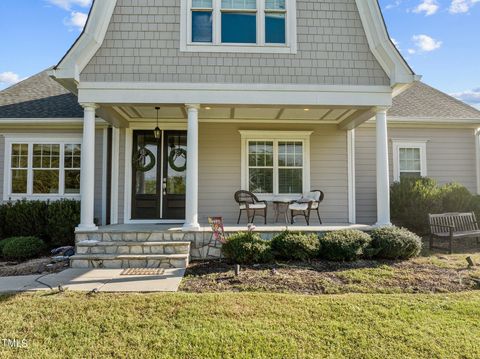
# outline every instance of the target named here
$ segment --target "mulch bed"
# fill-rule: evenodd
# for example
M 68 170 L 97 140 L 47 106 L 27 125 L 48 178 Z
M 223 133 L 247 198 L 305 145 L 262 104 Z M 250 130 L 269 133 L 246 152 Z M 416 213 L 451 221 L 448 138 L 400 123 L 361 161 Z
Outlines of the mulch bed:
M 279 263 L 264 265 L 241 266 L 240 276 L 235 276 L 233 266 L 223 261 L 215 261 L 193 262 L 188 269 L 180 287 L 181 291 L 192 292 L 256 291 L 314 294 L 356 293 L 413 293 L 458 292 L 476 289 L 480 289 L 477 282 L 472 278 L 479 274 L 480 269 L 454 268 L 422 262 L 416 259 L 409 261 L 373 261 L 365 260 L 349 263 L 344 263 L 323 261 Z
M 50 265 L 51 261 L 51 257 L 44 257 L 22 262 L 0 261 L 0 277 L 11 276 L 24 275 L 39 274 L 52 273 L 56 273 L 68 268 L 68 263 L 54 263 Z

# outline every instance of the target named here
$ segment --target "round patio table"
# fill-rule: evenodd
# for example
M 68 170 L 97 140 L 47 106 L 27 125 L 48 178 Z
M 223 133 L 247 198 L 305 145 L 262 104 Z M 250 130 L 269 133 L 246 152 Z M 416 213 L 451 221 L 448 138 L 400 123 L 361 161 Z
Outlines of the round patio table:
M 275 223 L 277 223 L 280 216 L 280 215 L 284 215 L 285 222 L 288 226 L 288 208 L 289 206 L 292 202 L 292 200 L 287 199 L 283 199 L 279 198 L 281 199 L 275 199 L 272 201 L 275 215 Z

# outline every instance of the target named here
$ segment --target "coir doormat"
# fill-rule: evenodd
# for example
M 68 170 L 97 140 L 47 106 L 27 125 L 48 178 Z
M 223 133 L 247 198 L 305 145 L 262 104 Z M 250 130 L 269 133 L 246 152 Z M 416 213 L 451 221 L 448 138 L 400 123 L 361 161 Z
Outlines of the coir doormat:
M 164 269 L 160 268 L 128 268 L 123 270 L 120 274 L 121 275 L 161 275 L 165 273 Z

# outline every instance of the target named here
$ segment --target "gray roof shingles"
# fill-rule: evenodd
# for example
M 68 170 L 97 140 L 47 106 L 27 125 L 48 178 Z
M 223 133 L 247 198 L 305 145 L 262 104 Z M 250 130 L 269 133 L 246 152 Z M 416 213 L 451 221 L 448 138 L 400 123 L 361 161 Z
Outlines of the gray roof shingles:
M 83 118 L 83 110 L 79 104 L 76 96 L 72 94 L 55 81 L 48 76 L 48 70 L 45 70 L 0 92 L 0 118 Z
M 83 118 L 83 110 L 79 104 L 76 96 L 72 94 L 48 76 L 48 69 L 0 92 L 0 118 Z M 453 120 L 480 119 L 480 111 L 452 97 L 421 82 L 416 82 L 408 89 L 396 96 L 393 100 L 393 105 L 388 112 L 389 116 L 418 119 L 427 118 L 449 119 Z
M 421 82 L 415 82 L 412 86 L 394 98 L 392 107 L 388 111 L 388 116 L 418 119 L 440 119 L 467 120 L 473 119 L 480 120 L 480 111 L 472 107 L 457 99 L 431 87 Z

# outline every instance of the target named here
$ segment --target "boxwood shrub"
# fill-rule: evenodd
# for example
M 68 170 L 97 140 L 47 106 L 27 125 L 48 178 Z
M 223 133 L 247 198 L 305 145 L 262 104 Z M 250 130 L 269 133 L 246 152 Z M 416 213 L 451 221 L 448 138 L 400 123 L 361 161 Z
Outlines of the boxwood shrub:
M 44 201 L 35 201 L 19 200 L 21 201 L 9 202 L 3 205 L 4 207 L 0 213 L 3 217 L 0 222 L 3 226 L 2 230 L 1 230 L 3 238 L 22 236 L 34 236 L 42 238 L 46 238 L 47 226 L 47 211 L 49 203 Z
M 319 237 L 321 249 L 321 256 L 326 259 L 334 261 L 354 261 L 363 255 L 365 250 L 370 244 L 371 238 L 367 233 L 357 230 L 346 229 L 348 230 L 333 231 Z
M 4 238 L 24 236 L 32 236 L 44 240 L 46 244 L 51 247 L 61 246 L 74 244 L 74 233 L 75 227 L 80 221 L 80 202 L 75 200 L 65 200 L 55 201 L 30 201 L 24 200 L 12 202 L 8 202 L 0 205 L 0 239 Z
M 376 228 L 371 233 L 372 240 L 371 245 L 375 250 L 377 258 L 390 259 L 408 259 L 419 255 L 422 248 L 422 242 L 420 237 L 406 229 L 393 226 L 388 226 L 386 227 Z
M 49 203 L 47 217 L 47 233 L 51 246 L 56 246 L 75 245 L 75 228 L 80 222 L 80 202 L 73 200 L 60 200 Z
M 273 257 L 269 241 L 263 240 L 258 234 L 250 232 L 239 232 L 228 237 L 226 242 L 222 246 L 222 253 L 226 259 L 233 263 L 242 264 L 251 264 L 266 263 L 271 261 Z
M 3 247 L 2 252 L 3 256 L 8 259 L 19 260 L 24 260 L 36 257 L 40 255 L 45 248 L 43 241 L 35 237 L 15 237 L 4 240 L 5 243 Z
M 400 182 L 395 182 L 391 187 L 391 211 L 393 223 L 398 226 L 405 227 L 421 236 L 429 233 L 428 218 L 428 213 L 467 212 L 475 212 L 478 219 L 480 215 L 480 196 L 470 193 L 468 189 L 460 184 L 456 183 L 451 183 L 439 186 L 437 182 L 430 178 L 402 178 Z
M 3 257 L 3 249 L 6 244 L 13 239 L 15 238 L 6 238 L 8 239 L 4 239 L 0 241 L 0 257 Z
M 320 243 L 317 234 L 306 234 L 294 232 L 284 231 L 272 239 L 271 244 L 272 251 L 275 257 L 282 260 L 298 260 L 303 261 L 312 259 L 319 256 Z

